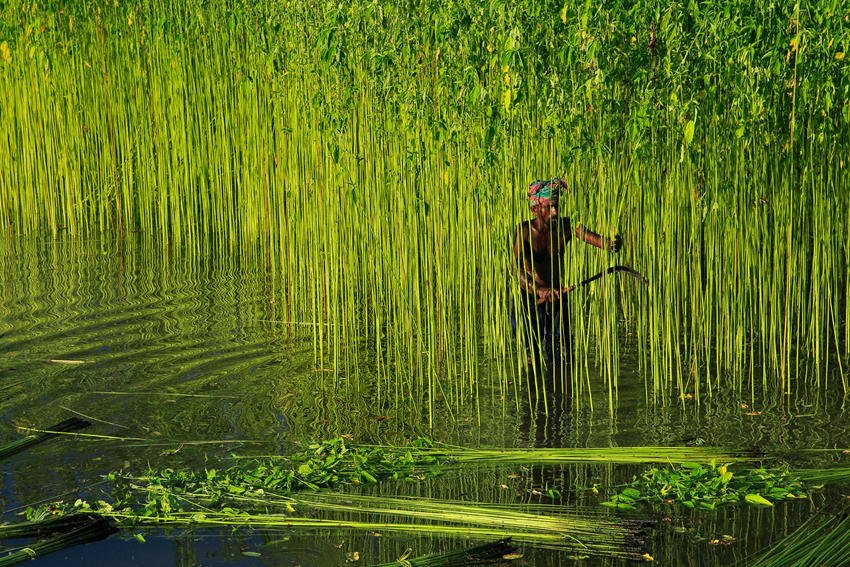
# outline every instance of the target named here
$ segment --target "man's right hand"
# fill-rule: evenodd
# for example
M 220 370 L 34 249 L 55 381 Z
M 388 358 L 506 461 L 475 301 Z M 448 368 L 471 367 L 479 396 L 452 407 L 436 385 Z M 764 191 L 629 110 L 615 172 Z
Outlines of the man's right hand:
M 538 288 L 537 293 L 538 298 L 537 303 L 539 305 L 549 302 L 553 302 L 560 297 L 559 291 L 554 289 L 548 288 Z
M 619 252 L 623 245 L 623 238 L 619 235 L 615 235 L 614 239 L 608 239 L 607 247 L 608 251 L 614 253 Z

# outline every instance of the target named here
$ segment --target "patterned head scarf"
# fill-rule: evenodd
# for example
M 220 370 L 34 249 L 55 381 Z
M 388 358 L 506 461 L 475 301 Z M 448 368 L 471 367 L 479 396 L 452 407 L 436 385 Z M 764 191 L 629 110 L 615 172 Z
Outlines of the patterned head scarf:
M 567 188 L 566 182 L 560 178 L 555 177 L 549 180 L 537 180 L 530 184 L 528 192 L 530 203 L 532 209 L 541 205 L 545 206 L 558 204 L 560 191 Z

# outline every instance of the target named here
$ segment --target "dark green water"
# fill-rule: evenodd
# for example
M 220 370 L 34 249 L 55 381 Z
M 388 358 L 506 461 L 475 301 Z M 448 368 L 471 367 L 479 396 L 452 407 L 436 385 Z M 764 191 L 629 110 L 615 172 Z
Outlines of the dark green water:
M 415 395 L 395 395 L 372 376 L 385 375 L 367 341 L 355 341 L 336 360 L 356 360 L 356 368 L 327 364 L 313 323 L 293 316 L 282 273 L 275 273 L 268 259 L 245 248 L 180 250 L 145 241 L 69 240 L 17 240 L 0 251 L 0 442 L 20 437 L 19 427 L 44 427 L 78 414 L 93 420 L 87 436 L 53 440 L 3 462 L 0 498 L 6 522 L 27 505 L 50 500 L 100 497 L 101 475 L 118 468 L 141 472 L 148 467 L 226 467 L 230 453 L 284 454 L 301 442 L 348 434 L 361 443 L 405 443 L 422 434 L 437 441 L 475 447 L 681 445 L 699 438 L 709 445 L 789 451 L 807 447 L 847 447 L 849 427 L 840 397 L 825 389 L 752 404 L 742 392 L 722 391 L 713 398 L 662 406 L 647 405 L 644 380 L 625 347 L 617 406 L 609 409 L 600 377 L 594 407 L 572 407 L 569 399 L 552 390 L 531 403 L 521 388 L 519 402 L 487 387 L 494 382 L 487 365 L 481 368 L 479 403 L 465 399 L 449 408 L 438 405 L 431 430 L 424 401 Z M 138 543 L 130 532 L 39 560 L 40 564 L 84 565 L 109 563 L 118 555 L 126 565 L 341 565 L 357 550 L 360 566 L 394 560 L 410 548 L 417 555 L 469 546 L 466 540 L 355 531 L 145 531 L 147 543 Z M 806 500 L 765 510 L 741 507 L 669 517 L 649 515 L 658 526 L 648 531 L 644 547 L 660 565 L 724 565 L 750 555 L 785 535 L 842 492 L 839 486 Z M 497 467 L 449 474 L 414 486 L 381 486 L 382 493 L 505 503 L 552 503 L 534 492 L 551 485 L 560 488 L 562 507 L 597 506 L 602 499 L 586 490 L 592 485 L 609 486 L 631 478 L 641 466 L 574 465 L 554 467 Z M 573 554 L 524 546 L 522 565 L 542 565 L 614 563 L 603 556 L 576 560 Z M 711 545 L 706 541 L 727 533 L 736 539 L 731 545 Z

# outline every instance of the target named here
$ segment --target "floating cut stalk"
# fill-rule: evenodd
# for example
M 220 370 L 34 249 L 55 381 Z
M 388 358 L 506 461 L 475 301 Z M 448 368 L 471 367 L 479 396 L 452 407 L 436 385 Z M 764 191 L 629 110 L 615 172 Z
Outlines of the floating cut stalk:
M 753 460 L 753 456 L 740 452 L 714 447 L 604 447 L 602 448 L 552 448 L 524 449 L 488 449 L 444 448 L 428 450 L 428 454 L 449 459 L 461 463 L 537 464 L 598 463 L 638 464 L 643 463 L 724 462 L 733 462 Z

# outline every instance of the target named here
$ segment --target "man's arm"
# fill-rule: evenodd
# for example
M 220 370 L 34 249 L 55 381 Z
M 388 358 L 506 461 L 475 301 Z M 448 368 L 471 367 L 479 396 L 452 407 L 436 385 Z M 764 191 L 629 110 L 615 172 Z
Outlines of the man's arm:
M 609 252 L 618 252 L 622 245 L 622 238 L 618 235 L 611 239 L 606 238 L 581 225 L 576 226 L 575 234 L 576 238 L 586 243 Z

